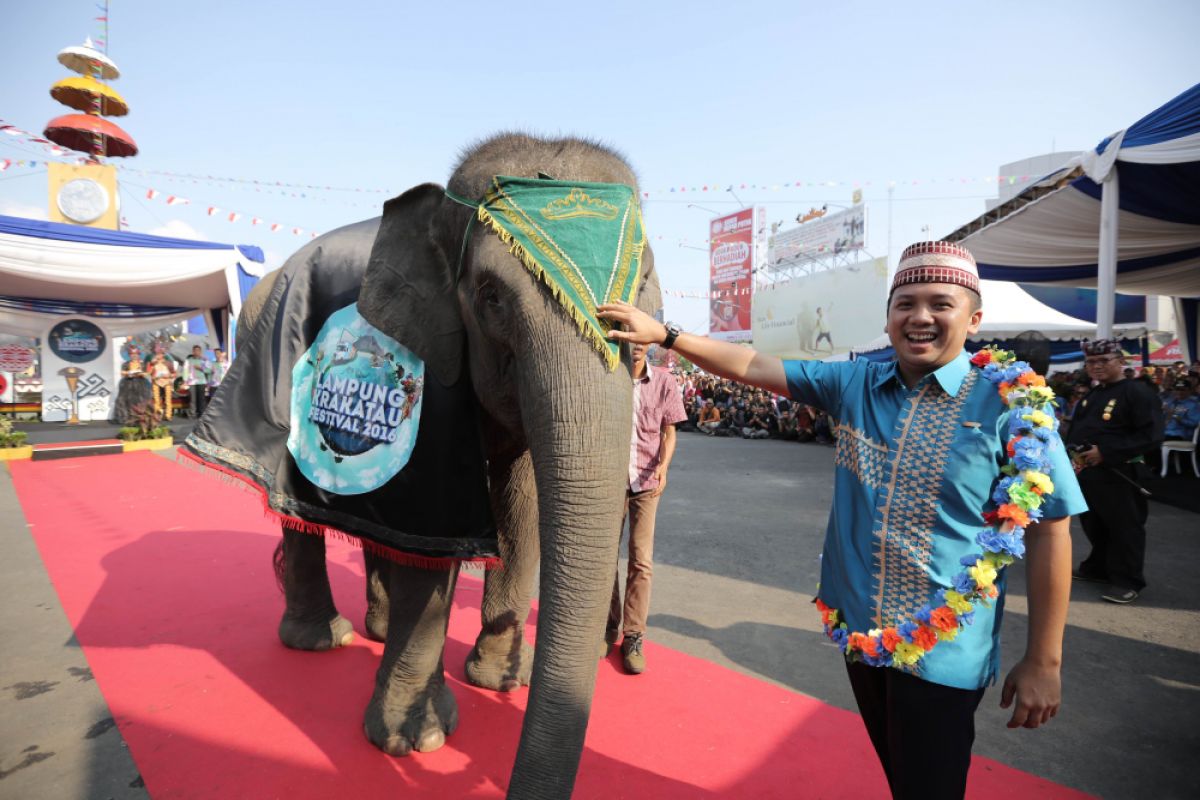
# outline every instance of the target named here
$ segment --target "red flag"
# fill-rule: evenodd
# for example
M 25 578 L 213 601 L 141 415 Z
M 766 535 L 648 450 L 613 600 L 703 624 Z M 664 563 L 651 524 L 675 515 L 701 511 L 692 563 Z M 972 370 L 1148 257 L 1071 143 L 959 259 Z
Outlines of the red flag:
M 300 228 L 296 227 L 292 229 L 292 231 L 294 235 L 299 235 L 303 232 Z
M 253 217 L 251 221 L 252 226 L 255 226 L 262 223 L 262 220 L 256 217 Z
M 236 222 L 242 216 L 236 212 L 231 212 L 228 216 L 228 220 L 231 222 Z
M 147 199 L 153 199 L 161 193 L 156 190 L 150 188 L 146 194 Z
M 282 228 L 281 224 L 277 223 L 273 223 L 270 227 L 270 232 L 277 232 Z
M 166 201 L 166 205 L 178 205 L 189 204 L 190 200 L 181 197 L 173 196 L 169 196 Z
M 208 216 L 213 216 L 222 209 L 216 207 L 208 207 L 207 214 L 208 212 Z

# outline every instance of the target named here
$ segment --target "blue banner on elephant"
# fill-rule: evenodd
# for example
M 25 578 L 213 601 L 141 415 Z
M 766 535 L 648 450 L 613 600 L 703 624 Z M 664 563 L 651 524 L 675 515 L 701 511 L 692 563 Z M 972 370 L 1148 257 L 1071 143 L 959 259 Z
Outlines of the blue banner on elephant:
M 335 531 L 358 539 L 374 550 L 411 563 L 447 558 L 491 562 L 498 554 L 487 492 L 486 465 L 475 396 L 465 370 L 455 385 L 443 385 L 405 345 L 370 325 L 358 314 L 357 299 L 378 220 L 347 227 L 319 239 L 293 256 L 282 268 L 256 318 L 242 319 L 237 359 L 180 453 L 248 482 L 263 493 L 267 507 L 288 526 L 319 533 Z

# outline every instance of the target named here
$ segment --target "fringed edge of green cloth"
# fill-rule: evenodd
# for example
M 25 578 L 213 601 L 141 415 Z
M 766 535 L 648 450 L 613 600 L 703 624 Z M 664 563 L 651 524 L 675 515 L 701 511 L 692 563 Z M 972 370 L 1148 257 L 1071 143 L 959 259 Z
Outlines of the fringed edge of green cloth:
M 534 256 L 501 225 L 494 218 L 482 204 L 477 209 L 477 219 L 488 226 L 509 248 L 510 254 L 514 255 L 535 277 L 548 287 L 555 300 L 566 309 L 582 334 L 604 358 L 608 371 L 613 372 L 620 362 L 620 350 L 616 343 L 608 339 L 605 330 L 596 326 L 587 315 L 583 313 Z M 633 280 L 635 288 L 641 276 L 640 260 Z

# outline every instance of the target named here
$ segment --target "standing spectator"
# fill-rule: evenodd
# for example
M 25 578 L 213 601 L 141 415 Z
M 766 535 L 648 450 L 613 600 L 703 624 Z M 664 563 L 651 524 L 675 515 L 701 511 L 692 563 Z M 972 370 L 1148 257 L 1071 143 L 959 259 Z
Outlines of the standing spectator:
M 1143 472 L 1144 456 L 1159 446 L 1163 437 L 1162 405 L 1156 394 L 1144 380 L 1123 378 L 1124 359 L 1118 340 L 1097 340 L 1083 343 L 1087 373 L 1098 385 L 1079 403 L 1065 440 L 1072 450 L 1079 483 L 1090 509 L 1079 518 L 1092 550 L 1073 572 L 1074 579 L 1110 584 L 1101 598 L 1120 605 L 1134 602 L 1144 588 L 1145 524 L 1148 512 L 1147 501 L 1137 484 Z
M 210 394 L 214 393 L 224 378 L 229 366 L 226 355 L 222 349 L 218 348 L 214 350 L 214 360 L 211 364 L 211 369 L 209 382 Z
M 836 463 L 834 499 L 825 543 L 818 600 L 829 636 L 839 645 L 854 694 L 894 796 L 905 798 L 960 798 L 965 792 L 977 706 L 999 670 L 999 636 L 1006 585 L 987 555 L 1005 547 L 1006 530 L 1024 529 L 1030 627 L 1026 653 L 1005 679 L 1001 707 L 1015 706 L 1007 726 L 1036 728 L 1054 716 L 1060 706 L 1062 645 L 1070 587 L 1070 516 L 1085 509 L 1071 465 L 1044 411 L 1018 425 L 999 387 L 1007 374 L 1035 387 L 1040 379 L 1018 361 L 987 372 L 975 367 L 962 348 L 968 335 L 978 331 L 982 316 L 978 274 L 971 254 L 953 242 L 922 242 L 902 253 L 887 304 L 886 330 L 898 357 L 891 363 L 787 361 L 662 325 L 627 303 L 601 305 L 600 316 L 615 324 L 609 338 L 671 346 L 700 367 L 823 407 L 844 431 Z M 980 513 L 989 513 L 989 527 L 980 533 Z M 1016 477 L 1000 470 L 1006 461 L 1019 471 Z M 945 639 L 930 629 L 945 624 Z
M 625 672 L 639 675 L 646 667 L 643 645 L 650 600 L 653 565 L 653 546 L 656 512 L 660 497 L 667 484 L 667 475 L 676 445 L 675 425 L 685 419 L 680 391 L 668 373 L 646 363 L 646 344 L 634 344 L 632 348 L 633 402 L 633 428 L 630 447 L 629 481 L 625 511 L 629 524 L 628 557 L 624 604 L 621 600 L 619 575 L 615 575 L 606 632 L 606 645 L 615 644 L 619 630 L 624 635 L 621 647 Z
M 203 356 L 203 350 L 200 344 L 192 347 L 192 352 L 185 360 L 183 366 L 183 381 L 189 392 L 190 400 L 190 416 L 194 419 L 198 419 L 203 413 L 206 405 L 207 395 L 207 389 L 210 379 L 210 362 Z

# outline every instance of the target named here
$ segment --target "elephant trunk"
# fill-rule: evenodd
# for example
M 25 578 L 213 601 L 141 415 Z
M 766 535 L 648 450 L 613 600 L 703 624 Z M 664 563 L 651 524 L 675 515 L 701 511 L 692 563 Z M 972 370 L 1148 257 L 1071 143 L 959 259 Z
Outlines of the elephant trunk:
M 545 356 L 553 366 L 541 360 L 536 378 L 520 381 L 522 415 L 537 482 L 541 552 L 540 599 L 537 640 L 529 701 L 509 791 L 509 798 L 570 798 L 573 789 L 589 717 L 597 668 L 597 649 L 602 639 L 613 582 L 628 473 L 632 391 L 626 366 L 608 374 L 598 357 L 581 369 L 577 344 L 561 348 L 562 364 L 553 350 Z M 569 368 L 565 358 L 575 357 Z

